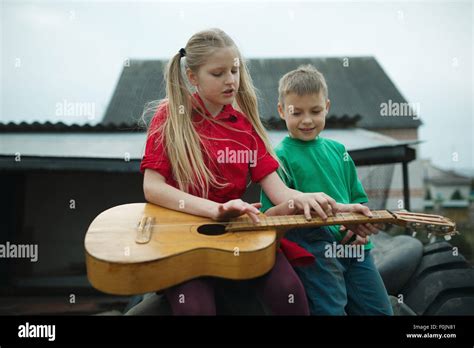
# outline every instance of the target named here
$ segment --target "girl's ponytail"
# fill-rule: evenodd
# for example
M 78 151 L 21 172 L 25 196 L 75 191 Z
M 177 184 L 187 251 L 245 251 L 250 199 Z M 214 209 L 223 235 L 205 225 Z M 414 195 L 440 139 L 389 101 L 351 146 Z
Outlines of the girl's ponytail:
M 150 134 L 158 134 L 157 141 L 162 142 L 172 165 L 173 178 L 177 183 L 180 190 L 207 198 L 210 187 L 221 188 L 225 187 L 229 183 L 219 183 L 206 165 L 204 160 L 203 151 L 207 151 L 195 129 L 192 120 L 193 107 L 205 118 L 212 122 L 218 122 L 207 117 L 193 97 L 190 92 L 187 80 L 183 73 L 184 69 L 189 69 L 195 73 L 204 65 L 209 56 L 218 48 L 232 47 L 239 52 L 234 42 L 226 33 L 219 29 L 209 29 L 197 33 L 192 36 L 184 48 L 174 55 L 169 62 L 165 70 L 166 88 L 166 99 L 161 101 L 159 107 L 167 107 L 167 118 L 158 125 L 157 129 L 149 129 Z M 240 58 L 240 53 L 237 53 L 241 62 L 240 88 L 237 95 L 236 102 L 243 113 L 248 117 L 254 128 L 265 144 L 266 150 L 278 161 L 258 114 L 258 105 L 254 87 L 245 64 Z

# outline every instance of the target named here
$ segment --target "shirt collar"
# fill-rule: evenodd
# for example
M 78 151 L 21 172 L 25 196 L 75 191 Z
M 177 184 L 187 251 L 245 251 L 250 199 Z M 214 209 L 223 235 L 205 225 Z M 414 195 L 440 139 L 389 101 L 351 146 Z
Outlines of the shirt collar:
M 205 105 L 199 94 L 197 92 L 193 94 L 193 96 L 198 102 L 208 117 L 214 118 L 216 120 L 229 121 L 233 123 L 237 121 L 237 113 L 231 104 L 224 105 L 224 106 L 219 114 L 214 117 L 212 116 L 205 106 Z
M 297 138 L 294 138 L 288 135 L 288 136 L 285 137 L 283 141 L 285 144 L 299 146 L 317 146 L 321 143 L 319 139 L 320 139 L 320 136 L 319 135 L 314 139 L 307 141 L 301 140 Z

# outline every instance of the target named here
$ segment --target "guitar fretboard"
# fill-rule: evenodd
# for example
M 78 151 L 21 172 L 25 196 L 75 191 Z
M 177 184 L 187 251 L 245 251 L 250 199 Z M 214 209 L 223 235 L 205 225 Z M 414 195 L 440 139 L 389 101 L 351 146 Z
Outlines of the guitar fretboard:
M 300 227 L 314 227 L 332 225 L 345 225 L 367 223 L 393 223 L 396 219 L 388 210 L 380 210 L 378 211 L 372 211 L 373 217 L 370 218 L 362 214 L 356 213 L 339 213 L 334 216 L 329 217 L 325 220 L 319 217 L 314 217 L 310 220 L 308 220 L 302 215 L 291 215 L 273 216 L 267 217 L 263 215 L 259 216 L 260 222 L 256 224 L 247 216 L 239 218 L 230 222 L 226 227 L 226 231 L 230 232 L 266 229 L 273 227 L 277 229 L 288 229 Z

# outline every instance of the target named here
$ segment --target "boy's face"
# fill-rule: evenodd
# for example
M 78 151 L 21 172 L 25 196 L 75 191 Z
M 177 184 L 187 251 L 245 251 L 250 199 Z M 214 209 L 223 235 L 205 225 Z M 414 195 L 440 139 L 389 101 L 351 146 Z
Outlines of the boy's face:
M 321 91 L 318 93 L 301 96 L 294 93 L 290 93 L 284 97 L 284 105 L 278 103 L 278 111 L 282 119 L 285 120 L 287 128 L 291 137 L 306 141 L 314 140 L 324 128 L 325 124 L 325 118 L 329 110 L 330 105 L 330 101 L 324 97 L 323 92 Z

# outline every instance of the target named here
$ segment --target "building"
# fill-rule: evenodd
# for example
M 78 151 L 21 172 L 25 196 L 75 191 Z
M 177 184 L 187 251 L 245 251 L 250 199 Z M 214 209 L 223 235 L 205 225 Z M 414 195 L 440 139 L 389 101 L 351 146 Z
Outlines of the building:
M 62 123 L 0 124 L 0 183 L 2 195 L 1 203 L 3 215 L 0 231 L 0 242 L 37 244 L 39 249 L 38 261 L 14 260 L 0 264 L 0 282 L 3 293 L 10 294 L 25 291 L 49 294 L 53 292 L 65 295 L 91 291 L 85 272 L 83 241 L 89 224 L 100 212 L 119 204 L 144 201 L 141 175 L 138 170 L 144 148 L 146 136 L 143 127 L 137 124 L 146 102 L 164 97 L 163 74 L 164 61 L 132 61 L 122 72 L 103 120 L 97 125 L 66 125 Z M 285 72 L 305 63 L 312 63 L 327 76 L 333 106 L 324 135 L 343 143 L 359 168 L 361 179 L 369 194 L 373 208 L 389 208 L 391 196 L 409 203 L 408 164 L 416 159 L 416 151 L 409 146 L 417 143 L 416 130 L 421 122 L 405 117 L 384 118 L 380 116 L 380 105 L 388 100 L 403 103 L 404 99 L 373 57 L 355 58 L 287 59 L 250 60 L 251 73 L 260 92 L 262 118 L 268 125 L 271 140 L 275 146 L 287 133 L 275 122 L 278 78 Z M 412 194 L 418 187 L 418 172 L 412 169 L 410 163 L 410 185 Z M 254 202 L 259 196 L 258 186 L 252 185 L 244 198 Z M 399 179 L 399 187 L 395 193 L 389 189 Z M 405 173 L 405 179 L 397 178 L 397 170 Z M 405 132 L 413 135 L 408 139 L 402 139 Z
M 462 175 L 450 170 L 444 170 L 432 165 L 429 160 L 422 161 L 424 168 L 425 200 L 425 208 L 433 208 L 438 203 L 440 208 L 466 208 L 470 205 L 471 188 L 472 178 Z
M 260 115 L 270 130 L 285 129 L 277 114 L 278 82 L 281 76 L 303 64 L 312 64 L 325 75 L 328 84 L 331 107 L 328 128 L 342 128 L 355 126 L 390 137 L 402 143 L 414 145 L 415 151 L 418 141 L 418 128 L 421 124 L 416 103 L 408 103 L 374 57 L 332 57 L 330 58 L 301 58 L 249 59 L 249 69 L 260 98 Z M 129 65 L 124 68 L 103 120 L 103 125 L 127 124 L 131 127 L 135 126 L 137 115 L 142 115 L 144 102 L 164 98 L 163 72 L 167 62 L 155 60 L 131 60 Z M 364 167 L 359 170 L 360 177 L 372 199 L 387 200 L 386 207 L 390 209 L 409 209 L 415 211 L 423 210 L 424 191 L 423 186 L 422 164 L 418 159 L 405 165 L 395 166 L 388 164 Z M 409 187 L 409 202 L 403 197 L 408 195 L 404 191 L 405 186 Z M 408 179 L 408 169 L 410 173 L 409 182 L 403 183 Z M 361 145 L 365 139 L 360 139 Z

